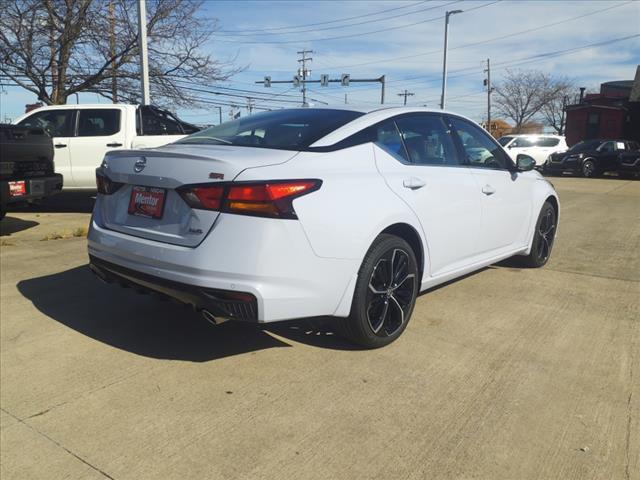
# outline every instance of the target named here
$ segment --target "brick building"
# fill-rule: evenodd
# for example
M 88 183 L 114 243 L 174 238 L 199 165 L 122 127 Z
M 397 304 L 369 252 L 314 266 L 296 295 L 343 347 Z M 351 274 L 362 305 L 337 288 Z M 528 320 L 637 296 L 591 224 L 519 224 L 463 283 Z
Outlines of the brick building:
M 636 140 L 640 142 L 640 65 L 636 71 L 635 80 L 617 81 L 612 81 L 601 84 L 599 93 L 585 95 L 578 104 L 566 106 L 567 114 L 565 132 L 567 142 L 570 146 L 583 140 L 603 138 Z

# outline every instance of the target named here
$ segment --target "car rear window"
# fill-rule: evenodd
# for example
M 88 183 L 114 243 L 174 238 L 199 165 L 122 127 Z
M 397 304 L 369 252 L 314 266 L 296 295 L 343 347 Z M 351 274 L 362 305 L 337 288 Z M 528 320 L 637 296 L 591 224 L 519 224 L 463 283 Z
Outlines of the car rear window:
M 558 145 L 560 140 L 558 138 L 548 137 L 540 137 L 536 142 L 536 146 L 543 147 L 553 147 Z
M 266 112 L 248 116 L 206 129 L 188 136 L 176 142 L 178 144 L 203 144 L 244 146 L 290 150 L 298 150 L 305 149 L 319 139 L 338 128 L 363 115 L 363 113 L 349 110 L 300 108 Z

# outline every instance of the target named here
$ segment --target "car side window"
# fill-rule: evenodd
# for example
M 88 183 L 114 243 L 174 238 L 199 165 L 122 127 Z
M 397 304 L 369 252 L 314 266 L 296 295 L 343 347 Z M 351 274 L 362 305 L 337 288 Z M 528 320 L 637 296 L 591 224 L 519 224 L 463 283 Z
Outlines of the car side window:
M 387 120 L 374 127 L 375 128 L 374 137 L 374 143 L 401 162 L 406 163 L 410 161 L 405 150 L 398 128 L 393 120 Z
M 73 110 L 56 110 L 37 112 L 22 120 L 18 125 L 30 128 L 41 128 L 52 137 L 68 137 L 73 135 Z
M 542 137 L 537 140 L 536 145 L 540 147 L 554 147 L 558 145 L 560 141 L 559 139 L 551 137 Z
M 468 165 L 474 167 L 496 169 L 508 169 L 512 167 L 513 163 L 497 144 L 483 130 L 467 121 L 452 116 L 450 119 L 462 146 Z
M 613 142 L 609 141 L 604 143 L 600 146 L 599 151 L 602 153 L 611 153 L 615 152 L 615 147 Z
M 450 133 L 440 115 L 430 115 L 414 115 L 398 118 L 396 122 L 411 163 L 418 165 L 459 165 L 458 159 Z
M 517 138 L 510 146 L 510 147 L 519 148 L 526 148 L 534 146 L 535 144 L 532 140 L 525 138 Z
M 171 117 L 164 111 L 155 109 L 141 107 L 142 131 L 142 135 L 182 135 L 183 131 L 179 122 Z
M 78 128 L 77 136 L 110 136 L 120 131 L 120 109 L 79 109 Z

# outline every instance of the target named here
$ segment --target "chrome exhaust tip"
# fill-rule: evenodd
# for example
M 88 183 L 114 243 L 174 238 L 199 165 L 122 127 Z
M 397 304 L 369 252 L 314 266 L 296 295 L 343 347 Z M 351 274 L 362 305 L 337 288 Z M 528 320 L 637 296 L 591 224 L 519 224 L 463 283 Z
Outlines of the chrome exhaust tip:
M 201 312 L 203 318 L 210 323 L 216 326 L 217 326 L 228 321 L 230 319 L 214 316 L 212 313 L 207 310 L 203 309 Z

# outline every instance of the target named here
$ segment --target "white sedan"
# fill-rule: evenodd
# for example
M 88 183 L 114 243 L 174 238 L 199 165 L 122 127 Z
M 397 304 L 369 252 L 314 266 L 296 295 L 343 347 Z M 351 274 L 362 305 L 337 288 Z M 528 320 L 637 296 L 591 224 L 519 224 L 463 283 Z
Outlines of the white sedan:
M 301 108 L 260 113 L 204 130 L 165 147 L 150 150 L 109 152 L 97 172 L 98 193 L 88 239 L 90 266 L 101 279 L 126 284 L 191 304 L 214 324 L 227 320 L 269 322 L 304 317 L 333 316 L 350 340 L 369 348 L 384 346 L 399 337 L 409 322 L 419 292 L 517 254 L 525 266 L 541 267 L 551 255 L 560 207 L 554 187 L 533 169 L 534 159 L 521 155 L 515 164 L 501 146 L 473 121 L 451 113 L 409 107 L 371 110 Z

